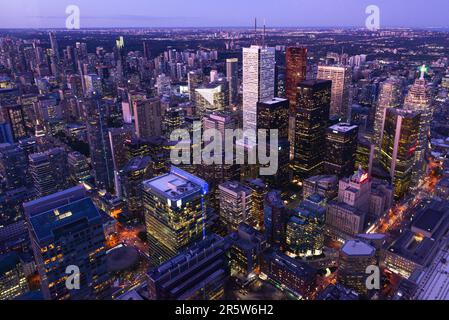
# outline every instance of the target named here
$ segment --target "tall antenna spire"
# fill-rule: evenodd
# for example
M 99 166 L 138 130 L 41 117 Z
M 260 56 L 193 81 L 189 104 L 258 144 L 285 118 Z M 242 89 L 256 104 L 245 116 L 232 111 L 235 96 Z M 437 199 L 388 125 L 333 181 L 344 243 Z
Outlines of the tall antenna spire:
M 258 44 L 257 33 L 257 17 L 255 17 L 254 33 L 255 44 Z
M 263 34 L 263 38 L 262 45 L 265 46 L 265 42 L 266 30 L 266 20 L 264 19 Z

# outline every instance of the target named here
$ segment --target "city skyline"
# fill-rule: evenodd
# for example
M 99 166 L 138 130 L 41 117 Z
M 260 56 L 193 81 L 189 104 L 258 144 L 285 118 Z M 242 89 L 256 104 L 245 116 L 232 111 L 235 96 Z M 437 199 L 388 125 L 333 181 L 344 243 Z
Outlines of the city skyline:
M 33 0 L 27 1 L 22 0 L 3 4 L 0 14 L 0 28 L 64 28 L 66 19 L 65 8 L 70 5 L 75 5 L 80 8 L 81 28 L 155 28 L 196 27 L 200 28 L 215 27 L 254 27 L 254 16 L 259 19 L 259 25 L 263 25 L 264 21 L 269 27 L 364 27 L 368 14 L 364 12 L 369 5 L 377 5 L 380 11 L 381 27 L 440 28 L 447 28 L 445 11 L 449 10 L 449 2 L 442 0 L 429 0 L 424 11 L 419 0 L 412 0 L 404 4 L 385 0 L 369 1 L 322 0 L 313 2 L 302 0 L 281 0 L 276 2 L 262 1 L 243 1 L 229 0 L 226 5 L 215 8 L 213 4 L 204 5 L 204 1 L 198 0 L 190 1 L 187 6 L 182 0 L 173 0 L 170 5 L 160 0 L 154 0 L 142 3 L 136 0 L 131 0 L 124 3 L 117 0 L 108 1 L 106 6 L 104 1 L 93 3 L 85 0 L 69 1 L 60 1 L 56 4 L 48 0 L 40 1 Z

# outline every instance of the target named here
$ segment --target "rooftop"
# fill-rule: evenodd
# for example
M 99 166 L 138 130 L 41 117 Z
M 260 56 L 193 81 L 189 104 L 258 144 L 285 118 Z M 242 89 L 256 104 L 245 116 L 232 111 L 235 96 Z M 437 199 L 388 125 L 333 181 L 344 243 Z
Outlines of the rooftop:
M 364 242 L 357 240 L 348 240 L 344 245 L 341 250 L 344 253 L 349 256 L 373 256 L 375 252 L 375 249 L 371 246 L 367 244 Z
M 150 191 L 150 190 L 156 193 L 162 197 L 174 201 L 178 200 L 195 193 L 199 193 L 206 194 L 208 191 L 208 184 L 203 180 L 180 169 L 176 167 L 172 167 L 170 173 L 148 180 L 143 182 L 144 190 Z
M 349 124 L 350 123 L 339 123 L 330 127 L 329 129 L 339 133 L 346 133 L 353 130 L 358 128 L 358 126 Z
M 30 217 L 30 223 L 34 233 L 39 241 L 43 241 L 47 239 L 55 236 L 55 230 L 73 223 L 80 220 L 85 219 L 89 221 L 93 219 L 102 219 L 99 211 L 90 198 L 85 198 L 70 203 Z

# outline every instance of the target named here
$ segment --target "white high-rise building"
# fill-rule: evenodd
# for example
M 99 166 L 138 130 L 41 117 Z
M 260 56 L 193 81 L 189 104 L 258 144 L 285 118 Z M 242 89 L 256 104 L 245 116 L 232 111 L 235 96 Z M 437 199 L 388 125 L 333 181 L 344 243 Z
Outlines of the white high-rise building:
M 252 45 L 250 48 L 243 48 L 243 129 L 246 130 L 250 129 L 257 130 L 257 102 L 272 100 L 274 97 L 275 91 L 274 87 L 275 79 L 275 49 L 263 46 Z
M 342 120 L 346 120 L 350 119 L 350 88 L 352 81 L 352 69 L 347 66 L 318 66 L 318 70 L 317 79 L 322 80 L 332 80 L 331 101 L 330 116 L 338 116 L 342 118 Z

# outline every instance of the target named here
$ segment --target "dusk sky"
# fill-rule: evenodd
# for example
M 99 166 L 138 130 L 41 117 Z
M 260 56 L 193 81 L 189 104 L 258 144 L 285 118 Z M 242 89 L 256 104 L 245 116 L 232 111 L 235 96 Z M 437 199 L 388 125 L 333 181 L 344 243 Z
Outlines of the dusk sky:
M 397 26 L 416 27 L 448 27 L 449 0 L 443 0 L 223 0 L 219 1 L 201 0 L 54 0 L 0 0 L 0 28 L 64 28 L 66 19 L 65 8 L 72 4 L 79 6 L 81 13 L 81 28 L 98 27 L 181 27 L 236 26 L 250 26 L 255 17 L 266 20 L 267 26 L 292 26 L 296 27 L 319 26 L 364 26 L 366 18 L 365 9 L 368 5 L 377 5 L 380 9 L 381 27 Z

